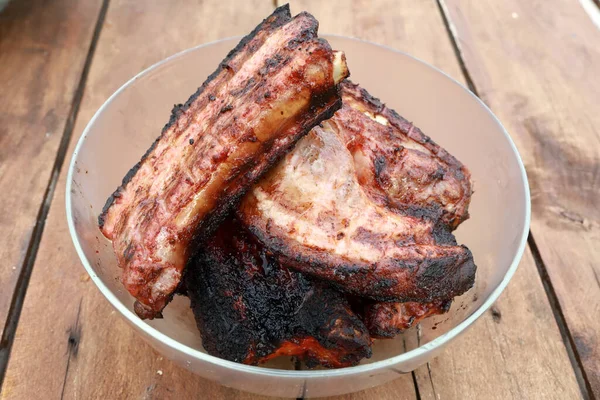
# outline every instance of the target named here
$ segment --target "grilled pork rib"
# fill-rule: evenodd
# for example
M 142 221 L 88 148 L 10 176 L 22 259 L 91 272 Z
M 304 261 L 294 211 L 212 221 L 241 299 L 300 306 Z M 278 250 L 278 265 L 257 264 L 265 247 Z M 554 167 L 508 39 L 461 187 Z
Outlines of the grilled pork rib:
M 416 325 L 424 319 L 431 316 L 446 313 L 450 308 L 451 304 L 451 300 L 438 300 L 427 303 L 405 302 L 407 303 L 388 303 L 384 302 L 372 303 L 365 305 L 363 312 L 363 320 L 373 338 L 391 338 Z
M 202 339 L 204 348 L 211 354 L 230 360 L 250 364 L 257 364 L 279 356 L 295 356 L 306 361 L 309 366 L 319 364 L 329 367 L 342 367 L 357 364 L 362 358 L 371 356 L 371 340 L 368 332 L 361 320 L 352 312 L 345 298 L 339 293 L 298 273 L 285 268 L 248 235 L 240 224 L 234 220 L 228 218 L 192 259 L 185 273 L 184 282 Z
M 465 292 L 473 285 L 476 268 L 471 253 L 466 247 L 446 244 L 451 228 L 441 220 L 455 221 L 466 217 L 466 209 L 451 217 L 460 207 L 441 207 L 446 198 L 457 200 L 458 192 L 470 197 L 470 189 L 458 189 L 459 182 L 445 177 L 452 174 L 451 168 L 434 155 L 444 151 L 413 128 L 406 129 L 406 121 L 382 106 L 373 112 L 374 99 L 350 83 L 344 83 L 342 89 L 344 104 L 332 119 L 324 122 L 296 145 L 294 149 L 249 192 L 240 205 L 238 215 L 250 230 L 265 246 L 278 255 L 283 263 L 297 270 L 330 282 L 346 292 L 382 301 L 421 302 L 450 299 Z M 395 167 L 399 184 L 397 188 L 380 183 L 381 174 L 387 164 L 400 163 L 403 157 L 407 163 L 420 158 L 424 167 L 420 176 Z M 401 194 L 405 187 L 418 184 L 425 186 L 431 195 L 423 200 L 418 195 L 408 197 Z M 386 139 L 386 135 L 390 138 L 381 144 L 398 147 L 399 152 L 377 150 L 376 138 Z M 396 141 L 414 152 L 403 153 Z M 367 138 L 381 128 L 386 131 L 378 133 L 374 140 Z M 433 165 L 436 169 L 432 175 L 428 173 Z M 389 196 L 397 201 L 386 201 Z
M 425 135 L 419 129 L 358 86 L 346 80 L 343 84 L 342 94 L 344 106 L 328 123 L 339 134 L 343 136 L 347 147 L 353 156 L 359 181 L 363 189 L 373 201 L 382 206 L 395 208 L 405 213 L 419 216 L 424 215 L 431 220 L 440 219 L 441 223 L 454 229 L 468 217 L 468 208 L 472 192 L 470 173 L 459 161 Z
M 363 302 L 360 314 L 372 337 L 379 338 L 391 338 L 416 325 L 426 318 L 435 315 L 440 315 L 449 311 L 452 303 L 452 299 L 438 299 L 430 302 L 421 303 L 415 302 Z M 443 246 L 457 246 L 456 238 L 447 229 L 444 234 L 435 235 L 436 244 Z
M 318 123 L 332 115 L 341 105 L 336 83 L 348 75 L 343 54 L 333 52 L 326 41 L 317 38 L 318 23 L 310 14 L 302 13 L 291 19 L 288 6 L 279 8 L 238 44 L 215 71 L 186 103 L 175 107 L 170 120 L 159 137 L 136 166 L 125 177 L 122 184 L 108 200 L 98 222 L 103 234 L 112 241 L 119 265 L 123 270 L 123 282 L 129 292 L 136 298 L 135 311 L 142 318 L 158 317 L 179 284 L 184 267 L 190 255 L 191 244 L 202 240 L 212 231 L 245 190 L 299 139 Z

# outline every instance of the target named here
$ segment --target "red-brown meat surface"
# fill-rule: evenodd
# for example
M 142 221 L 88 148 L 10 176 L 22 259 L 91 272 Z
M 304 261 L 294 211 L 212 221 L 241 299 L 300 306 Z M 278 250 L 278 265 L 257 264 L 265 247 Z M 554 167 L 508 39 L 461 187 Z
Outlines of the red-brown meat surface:
M 119 265 L 123 270 L 122 280 L 128 291 L 136 298 L 135 311 L 142 318 L 156 318 L 178 286 L 193 243 L 205 238 L 216 226 L 245 190 L 302 136 L 341 106 L 336 83 L 347 75 L 343 55 L 332 51 L 327 42 L 317 38 L 317 22 L 310 14 L 302 13 L 291 19 L 288 7 L 280 7 L 239 44 L 186 103 L 175 107 L 170 121 L 142 159 L 125 177 L 122 184 L 108 200 L 99 222 L 103 234 L 112 241 Z
M 414 215 L 425 214 L 431 219 L 440 218 L 442 224 L 454 229 L 462 222 L 468 218 L 468 208 L 472 192 L 470 173 L 459 161 L 425 135 L 419 129 L 383 104 L 357 85 L 345 80 L 342 85 L 343 106 L 327 124 L 345 139 L 346 146 L 353 156 L 358 177 L 361 187 L 373 201 L 380 205 L 398 209 L 405 213 Z
M 324 122 L 299 142 L 289 154 L 254 186 L 239 206 L 238 215 L 262 243 L 279 256 L 286 265 L 331 283 L 343 291 L 377 300 L 429 302 L 439 299 L 450 299 L 465 292 L 473 285 L 476 267 L 469 249 L 455 244 L 451 232 L 454 222 L 464 219 L 471 192 L 468 173 L 464 167 L 415 128 L 405 127 L 408 123 L 355 85 L 346 82 L 342 85 L 343 107 L 332 119 Z M 399 185 L 384 185 L 381 176 L 387 165 L 397 165 L 389 169 Z M 413 151 L 395 154 L 393 148 L 402 148 L 402 143 Z M 407 188 L 421 186 L 410 196 L 401 194 Z M 418 175 L 413 168 L 418 159 L 423 166 Z

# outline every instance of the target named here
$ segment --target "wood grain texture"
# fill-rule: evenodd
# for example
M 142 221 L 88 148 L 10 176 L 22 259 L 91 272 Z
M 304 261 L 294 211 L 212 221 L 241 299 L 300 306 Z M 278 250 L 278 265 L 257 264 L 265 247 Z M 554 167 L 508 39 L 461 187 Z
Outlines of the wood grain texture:
M 0 16 L 0 192 L 4 194 L 0 199 L 0 236 L 3 242 L 0 251 L 0 334 L 2 334 L 15 287 L 30 243 L 37 216 L 50 180 L 54 163 L 84 66 L 101 5 L 99 1 L 64 0 L 48 2 L 34 0 L 27 2 L 19 1 L 11 2 Z
M 65 220 L 64 201 L 65 172 L 63 171 L 48 219 L 49 228 L 43 238 L 26 300 L 6 378 L 0 398 L 149 398 L 242 398 L 253 399 L 257 397 L 221 387 L 191 374 L 163 358 L 142 342 L 112 309 L 87 277 L 70 242 Z M 512 397 L 536 397 L 538 393 L 555 393 L 575 397 L 572 372 L 533 263 L 527 258 L 497 306 L 501 317 L 490 312 L 435 361 L 416 372 L 421 398 L 484 398 L 496 392 Z M 172 3 L 113 0 L 102 33 L 71 147 L 93 113 L 109 95 L 131 76 L 155 62 L 179 50 L 218 38 L 246 32 L 272 9 L 272 2 L 255 0 L 246 2 L 210 0 L 201 4 L 185 2 Z M 306 9 L 314 13 L 321 22 L 321 32 L 356 36 L 401 49 L 437 66 L 457 79 L 462 76 L 434 1 L 343 1 L 321 2 L 316 0 L 292 2 L 293 13 Z M 416 399 L 410 374 L 392 382 L 378 388 L 342 397 L 346 399 Z M 533 376 L 524 370 L 535 364 L 533 371 L 543 370 L 542 377 Z M 542 355 L 528 351 L 526 356 L 517 353 L 531 347 Z M 447 391 L 440 390 L 441 385 L 449 387 Z
M 379 0 L 375 1 L 365 0 L 331 0 L 327 1 L 311 0 L 278 0 L 278 5 L 289 3 L 293 14 L 305 10 L 313 14 L 320 22 L 319 32 L 323 34 L 335 34 L 359 38 L 379 44 L 386 45 L 408 53 L 441 69 L 455 79 L 462 81 L 462 75 L 435 2 L 430 0 L 417 2 L 409 0 Z
M 531 231 L 555 292 L 591 391 L 596 397 L 600 397 L 600 259 L 600 125 L 600 78 L 600 32 L 578 2 L 568 0 L 480 2 L 465 0 L 445 0 L 445 5 L 467 67 L 482 97 L 503 122 L 516 142 L 525 163 L 531 185 L 533 210 Z
M 500 298 L 469 332 L 455 342 L 440 356 L 432 361 L 428 367 L 419 368 L 416 373 L 421 399 L 519 399 L 532 398 L 557 399 L 576 399 L 582 396 L 567 354 L 530 251 L 526 251 L 520 266 L 511 283 Z
M 322 398 L 324 400 L 414 400 L 418 399 L 412 377 L 412 375 L 408 374 L 402 376 L 394 381 L 388 383 L 374 388 L 346 395 Z
M 126 323 L 118 316 L 91 281 L 82 267 L 69 237 L 64 207 L 66 168 L 62 172 L 47 221 L 48 228 L 43 237 L 27 294 L 0 399 L 63 399 L 119 398 L 164 399 L 173 398 L 257 398 L 218 385 L 198 377 L 164 359 L 142 341 Z M 198 2 L 182 1 L 175 2 L 124 0 L 112 0 L 95 54 L 70 147 L 70 154 L 79 136 L 94 113 L 113 92 L 132 76 L 154 63 L 181 50 L 220 38 L 247 33 L 274 8 L 270 0 L 258 0 L 241 2 L 216 0 Z

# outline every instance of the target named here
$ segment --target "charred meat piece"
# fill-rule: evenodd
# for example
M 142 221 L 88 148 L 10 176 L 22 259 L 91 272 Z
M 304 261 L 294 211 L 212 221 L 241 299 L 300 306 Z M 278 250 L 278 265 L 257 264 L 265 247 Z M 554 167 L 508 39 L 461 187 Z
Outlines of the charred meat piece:
M 343 107 L 327 124 L 345 138 L 347 149 L 353 154 L 359 181 L 363 189 L 373 201 L 382 206 L 397 208 L 408 214 L 427 216 L 431 219 L 438 219 L 453 230 L 462 222 L 468 218 L 468 208 L 472 192 L 470 173 L 459 161 L 425 135 L 419 129 L 358 86 L 346 80 L 342 84 Z
M 348 75 L 343 54 L 332 51 L 327 42 L 317 37 L 318 22 L 309 14 L 302 13 L 291 19 L 288 6 L 276 10 L 232 50 L 219 67 L 189 99 L 186 103 L 175 107 L 170 120 L 159 137 L 139 162 L 124 178 L 122 184 L 108 200 L 98 222 L 103 234 L 112 241 L 119 265 L 123 270 L 122 281 L 129 292 L 136 298 L 135 311 L 142 318 L 158 317 L 180 282 L 193 243 L 202 241 L 218 224 L 247 188 L 311 128 L 334 113 L 341 105 L 337 83 Z
M 437 300 L 429 303 L 418 303 L 414 302 L 398 303 L 388 303 L 382 302 L 365 305 L 363 313 L 363 320 L 373 338 L 390 338 L 416 325 L 424 319 L 431 316 L 446 313 L 450 308 L 452 300 Z
M 390 338 L 418 324 L 424 319 L 434 315 L 440 315 L 449 311 L 452 303 L 452 299 L 444 300 L 437 300 L 425 303 L 411 302 L 404 303 L 361 301 L 357 300 L 361 317 L 367 326 L 372 337 L 379 338 Z M 455 237 L 443 223 L 438 222 L 437 226 L 433 229 L 439 233 L 435 235 L 436 244 L 444 246 L 456 246 L 457 244 Z
M 452 303 L 452 299 L 446 300 L 436 300 L 424 303 L 412 302 L 400 303 L 402 302 L 382 302 L 362 301 L 355 299 L 355 306 L 358 310 L 372 337 L 377 338 L 390 338 L 418 324 L 424 319 L 434 315 L 440 315 L 449 311 Z M 448 229 L 444 234 L 435 235 L 437 245 L 455 246 L 457 243 L 455 238 Z M 438 222 L 437 230 L 440 230 Z
M 471 253 L 466 247 L 446 244 L 441 246 L 437 239 L 452 236 L 447 226 L 431 216 L 428 201 L 423 204 L 413 200 L 411 213 L 382 201 L 375 201 L 370 193 L 374 179 L 361 180 L 365 168 L 372 168 L 372 164 L 357 161 L 346 145 L 347 135 L 339 131 L 363 125 L 372 118 L 359 112 L 340 120 L 337 114 L 330 120 L 324 122 L 299 142 L 285 158 L 256 184 L 240 204 L 238 215 L 255 236 L 269 249 L 278 255 L 285 264 L 295 269 L 335 284 L 340 290 L 381 301 L 430 302 L 439 299 L 450 299 L 465 292 L 473 285 L 476 268 Z M 344 86 L 343 91 L 345 96 L 348 86 Z M 341 113 L 348 111 L 345 104 Z
M 295 356 L 306 361 L 309 366 L 320 364 L 327 367 L 343 367 L 357 364 L 361 359 L 371 355 L 371 339 L 363 323 L 352 311 L 344 296 L 322 284 L 314 282 L 301 274 L 285 268 L 247 234 L 242 226 L 234 220 L 229 219 L 221 225 L 215 234 L 190 261 L 190 265 L 185 273 L 184 280 L 204 346 L 210 354 L 233 361 L 249 364 L 256 364 L 280 356 Z
M 344 106 L 330 122 L 334 124 L 339 123 L 338 130 L 346 139 L 347 148 L 352 152 L 361 185 L 374 201 L 410 213 L 422 213 L 430 218 L 441 218 L 437 224 L 450 227 L 443 236 L 438 234 L 444 230 L 437 229 L 436 241 L 437 245 L 457 245 L 454 237 L 448 233 L 468 218 L 468 210 L 472 189 L 469 171 L 455 158 L 425 135 L 419 129 L 358 86 L 346 80 L 342 85 Z M 427 317 L 446 313 L 451 307 L 451 300 L 439 300 L 429 303 L 379 303 L 367 302 L 364 306 L 364 321 L 373 337 L 390 338 L 414 326 Z M 363 124 L 357 123 L 356 113 L 362 113 L 370 119 L 359 119 Z

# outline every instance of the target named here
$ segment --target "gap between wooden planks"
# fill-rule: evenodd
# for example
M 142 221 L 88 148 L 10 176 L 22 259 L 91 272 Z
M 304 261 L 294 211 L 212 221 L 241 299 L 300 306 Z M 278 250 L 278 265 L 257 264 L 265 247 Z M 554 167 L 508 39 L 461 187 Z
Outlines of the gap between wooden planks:
M 46 194 L 60 163 L 55 164 L 62 138 L 71 132 L 74 112 L 73 105 L 76 99 L 84 66 L 102 2 L 69 0 L 49 2 L 36 1 L 11 1 L 0 15 L 0 106 L 0 192 L 4 194 L 0 198 L 0 235 L 3 241 L 0 251 L 0 334 L 5 335 L 4 329 L 15 290 L 33 247 L 37 245 L 41 231 L 39 218 Z M 1 353 L 6 343 L 4 339 L 0 346 Z
M 600 103 L 600 32 L 578 2 L 568 0 L 480 2 L 465 0 L 440 0 L 452 26 L 460 52 L 481 96 L 505 124 L 521 152 L 529 177 L 532 194 L 532 217 L 531 232 L 540 255 L 540 268 L 548 277 L 550 294 L 556 297 L 559 307 L 558 316 L 566 322 L 567 338 L 574 348 L 576 361 L 582 368 L 586 389 L 590 397 L 600 397 L 600 264 L 600 210 L 598 198 L 600 186 L 600 115 L 597 108 Z
M 152 398 L 187 397 L 200 393 L 213 397 L 256 397 L 227 389 L 196 377 L 160 357 L 140 340 L 118 317 L 87 278 L 68 239 L 64 211 L 64 172 L 48 220 L 54 230 L 44 235 L 1 397 L 30 398 L 39 395 L 73 397 L 116 397 L 127 395 Z M 514 282 L 521 282 L 516 294 L 505 303 L 511 314 L 498 307 L 494 318 L 490 313 L 462 338 L 472 338 L 475 343 L 467 346 L 460 340 L 441 357 L 442 365 L 432 364 L 423 379 L 421 369 L 416 374 L 421 397 L 441 395 L 473 397 L 478 393 L 472 382 L 488 379 L 490 393 L 542 393 L 546 390 L 572 395 L 577 390 L 567 357 L 534 266 L 525 262 Z M 76 132 L 80 133 L 94 111 L 125 80 L 143 68 L 181 49 L 218 38 L 246 32 L 270 11 L 270 3 L 256 2 L 241 10 L 238 6 L 208 3 L 200 14 L 198 6 L 185 3 L 174 5 L 112 1 L 98 48 L 98 62 L 93 65 Z M 331 14 L 321 7 L 333 7 L 337 3 L 291 3 L 294 12 L 304 9 L 314 12 L 321 22 L 322 31 L 363 37 L 402 49 L 436 65 L 457 78 L 460 72 L 434 2 L 393 2 L 356 2 L 339 2 Z M 539 379 L 536 373 L 524 381 L 518 372 L 491 377 L 492 372 L 505 371 L 526 347 L 536 350 L 527 353 L 529 362 L 549 362 L 549 374 L 563 374 L 559 380 L 549 382 L 546 374 Z M 345 398 L 415 398 L 415 388 L 408 374 L 387 385 Z M 517 336 L 516 351 L 505 360 L 488 357 L 507 350 L 507 340 L 515 337 L 514 318 L 533 334 Z M 449 357 L 453 360 L 463 360 L 467 366 L 479 361 L 478 368 L 456 368 L 442 357 Z M 69 308 L 58 310 L 47 305 L 60 304 L 71 299 Z M 540 332 L 549 332 L 549 343 L 539 343 Z M 159 38 L 148 44 L 143 40 L 150 36 Z M 473 354 L 471 349 L 478 345 L 482 354 Z M 353 19 L 351 10 L 358 10 L 358 20 Z M 190 14 L 200 17 L 190 24 Z M 236 22 L 219 24 L 219 19 Z M 525 392 L 520 391 L 519 385 L 525 386 Z M 503 316 L 497 324 L 498 312 Z M 227 31 L 235 26 L 239 31 Z M 505 343 L 495 343 L 500 337 Z

